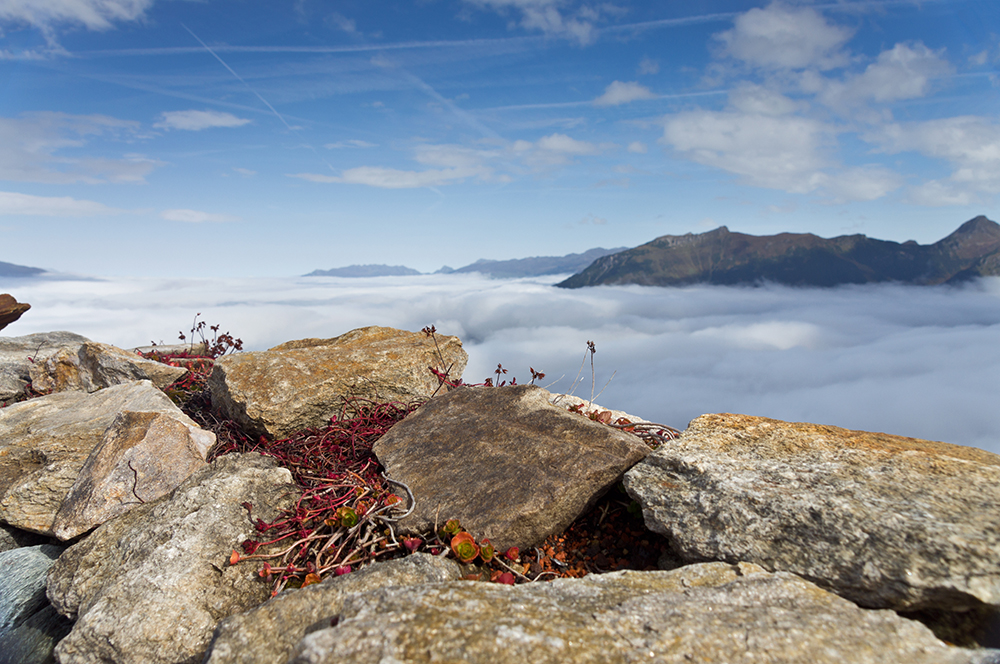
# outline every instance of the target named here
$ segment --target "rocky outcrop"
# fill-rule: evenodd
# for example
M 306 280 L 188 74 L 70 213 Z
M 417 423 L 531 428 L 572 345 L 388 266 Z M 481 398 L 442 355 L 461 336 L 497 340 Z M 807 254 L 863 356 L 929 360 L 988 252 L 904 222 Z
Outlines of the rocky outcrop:
M 52 535 L 55 518 L 89 456 L 102 441 L 109 428 L 123 412 L 162 413 L 182 423 L 187 431 L 197 430 L 195 423 L 178 409 L 165 394 L 144 380 L 106 388 L 92 394 L 81 392 L 63 392 L 14 404 L 0 410 L 0 520 L 21 529 Z M 120 447 L 132 438 L 115 429 L 111 435 L 125 438 L 114 443 Z M 154 475 L 156 471 L 137 466 L 137 472 L 145 477 Z M 200 438 L 202 447 L 208 434 L 201 432 Z M 125 462 L 133 457 L 122 456 Z M 130 488 L 124 495 L 132 496 Z
M 755 565 L 713 563 L 689 566 L 669 572 L 620 572 L 517 586 L 465 582 L 382 588 L 348 597 L 339 608 L 336 625 L 310 633 L 297 645 L 294 664 L 357 662 L 475 662 L 522 661 L 563 663 L 622 662 L 756 662 L 830 664 L 946 664 L 998 662 L 997 653 L 951 648 L 935 638 L 929 630 L 890 611 L 866 611 L 789 573 L 770 574 Z
M 113 385 L 140 380 L 149 380 L 157 387 L 162 389 L 188 373 L 186 369 L 143 358 L 138 355 L 107 344 L 86 341 L 77 348 L 63 348 L 45 358 L 32 364 L 29 372 L 33 388 L 41 393 L 48 393 L 72 390 L 91 392 Z
M 110 662 L 144 664 L 200 662 L 218 621 L 259 604 L 269 596 L 269 587 L 257 578 L 253 565 L 228 565 L 230 552 L 255 533 L 254 523 L 242 503 L 251 504 L 253 517 L 270 521 L 299 497 L 287 470 L 276 466 L 274 460 L 255 454 L 225 455 L 190 477 L 170 495 L 143 505 L 105 524 L 63 554 L 48 575 L 48 597 L 59 612 L 76 620 L 71 633 L 57 645 L 56 654 L 61 664 Z
M 217 628 L 203 664 L 285 664 L 299 640 L 309 632 L 329 626 L 331 617 L 339 615 L 346 599 L 352 595 L 390 587 L 406 587 L 429 583 L 455 581 L 461 577 L 460 566 L 452 560 L 418 552 L 405 558 L 371 565 L 351 574 L 329 578 L 322 583 L 284 592 L 252 610 L 223 620 Z
M 52 652 L 57 642 L 69 632 L 71 622 L 52 609 L 46 597 L 46 574 L 62 551 L 61 547 L 46 544 L 0 552 L 0 664 L 41 664 L 52 661 Z
M 170 492 L 194 472 L 206 465 L 205 459 L 216 438 L 214 434 L 182 421 L 176 415 L 159 412 L 127 412 L 119 414 L 104 433 L 101 441 L 90 454 L 55 517 L 52 528 L 54 535 L 62 540 L 69 540 L 143 503 L 152 501 Z
M 53 332 L 33 334 L 19 337 L 0 337 L 0 405 L 5 405 L 9 402 L 23 397 L 26 387 L 31 379 L 30 370 L 34 363 L 42 360 L 61 348 L 69 347 L 75 349 L 89 340 L 81 335 L 68 332 Z
M 15 528 L 0 522 L 0 552 L 23 547 L 27 547 L 45 543 L 49 540 L 47 537 L 34 533 Z
M 30 309 L 30 304 L 26 303 L 19 303 L 12 295 L 6 294 L 0 294 L 0 331 L 19 319 L 21 315 Z
M 668 537 L 675 550 L 687 561 L 721 560 L 754 562 L 769 570 L 794 572 L 863 606 L 904 610 L 930 608 L 960 611 L 1000 602 L 1000 456 L 974 448 L 809 424 L 794 424 L 758 417 L 725 414 L 700 416 L 677 440 L 657 450 L 625 475 L 625 489 L 641 504 L 647 527 Z
M 226 416 L 257 433 L 280 438 L 305 428 L 323 426 L 336 414 L 345 395 L 381 401 L 409 401 L 430 396 L 441 388 L 439 381 L 429 370 L 429 366 L 441 371 L 448 369 L 451 380 L 460 378 L 468 358 L 458 338 L 439 335 L 435 337 L 383 327 L 366 327 L 329 339 L 307 339 L 285 343 L 267 351 L 236 354 L 217 359 L 210 381 L 214 406 Z
M 415 532 L 428 531 L 450 519 L 456 519 L 478 539 L 487 538 L 498 548 L 535 546 L 548 536 L 563 530 L 621 477 L 624 472 L 648 454 L 649 449 L 639 438 L 549 404 L 550 393 L 539 387 L 527 385 L 492 388 L 461 388 L 429 401 L 378 440 L 372 448 L 390 477 L 407 485 L 415 498 L 414 512 L 399 523 L 402 529 Z

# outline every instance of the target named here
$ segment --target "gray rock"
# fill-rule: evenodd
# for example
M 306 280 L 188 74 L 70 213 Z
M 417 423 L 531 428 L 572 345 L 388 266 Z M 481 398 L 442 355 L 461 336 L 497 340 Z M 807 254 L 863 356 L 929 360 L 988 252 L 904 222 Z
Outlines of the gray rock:
M 71 390 L 91 392 L 114 385 L 137 380 L 148 380 L 161 389 L 179 379 L 187 373 L 186 369 L 143 358 L 138 355 L 107 344 L 87 341 L 78 348 L 64 348 L 31 365 L 29 372 L 33 388 L 40 392 L 49 393 Z
M 340 410 L 342 398 L 349 395 L 381 401 L 408 401 L 429 396 L 439 389 L 439 381 L 429 370 L 429 366 L 440 370 L 450 367 L 450 376 L 453 380 L 461 377 L 468 357 L 457 337 L 439 335 L 435 337 L 383 327 L 366 327 L 329 339 L 307 339 L 285 343 L 267 351 L 235 354 L 217 359 L 209 382 L 214 407 L 227 417 L 258 433 L 280 438 L 309 427 L 322 427 Z
M 45 544 L 0 552 L 0 664 L 39 664 L 52 661 L 52 653 L 56 643 L 68 633 L 71 625 L 70 621 L 57 613 L 46 598 L 46 574 L 62 551 L 62 547 Z
M 102 440 L 105 432 L 119 414 L 125 411 L 165 413 L 192 427 L 197 426 L 174 405 L 166 395 L 145 380 L 106 388 L 92 394 L 80 392 L 63 392 L 33 399 L 0 409 L 0 520 L 21 529 L 51 535 L 54 519 L 89 455 Z
M 87 459 L 55 517 L 52 528 L 54 535 L 62 540 L 69 540 L 145 502 L 149 502 L 169 493 L 195 471 L 206 465 L 205 459 L 216 439 L 215 434 L 179 420 L 176 415 L 153 412 L 123 412 L 118 415 Z
M 910 610 L 933 608 L 961 611 L 1000 602 L 1000 456 L 973 448 L 831 427 L 728 414 L 700 416 L 679 438 L 657 450 L 625 475 L 625 488 L 642 506 L 647 527 L 668 537 L 676 552 L 687 561 L 716 560 L 753 562 L 769 570 L 794 572 L 865 607 Z
M 340 608 L 337 625 L 309 633 L 298 643 L 293 664 L 369 662 L 478 662 L 523 661 L 558 664 L 622 662 L 688 663 L 692 662 L 831 664 L 945 664 L 998 662 L 996 651 L 977 651 L 948 647 L 919 623 L 904 619 L 891 611 L 868 611 L 787 572 L 770 574 L 755 565 L 707 563 L 667 572 L 620 572 L 511 587 L 487 583 L 459 582 L 383 588 L 349 596 Z
M 85 337 L 70 332 L 58 331 L 57 332 L 39 333 L 17 337 L 0 337 L 0 405 L 4 405 L 23 396 L 25 387 L 30 382 L 30 370 L 32 363 L 40 361 L 63 347 L 79 348 L 84 342 L 90 341 Z
M 1 523 L 0 524 L 0 552 L 23 547 L 33 546 L 47 542 L 48 538 L 35 533 L 29 532 Z
M 272 521 L 282 508 L 290 507 L 299 496 L 286 469 L 277 467 L 274 460 L 255 454 L 225 455 L 190 477 L 170 495 L 139 507 L 105 524 L 63 554 L 49 573 L 48 597 L 59 612 L 76 620 L 71 633 L 58 644 L 55 655 L 62 664 L 109 662 L 147 664 L 200 662 L 218 621 L 265 601 L 270 589 L 255 574 L 257 568 L 251 564 L 228 565 L 230 552 L 256 533 L 243 502 L 251 503 L 254 517 Z
M 347 575 L 328 578 L 322 583 L 285 591 L 255 609 L 225 619 L 217 627 L 204 664 L 285 664 L 298 641 L 308 632 L 329 626 L 331 617 L 339 614 L 346 598 L 355 593 L 363 593 L 386 587 L 403 587 L 426 583 L 454 581 L 461 577 L 461 570 L 458 564 L 449 559 L 417 552 L 405 558 L 374 564 Z
M 539 387 L 527 385 L 495 388 L 462 388 L 432 399 L 387 432 L 372 448 L 390 477 L 408 485 L 416 499 L 414 513 L 399 523 L 406 532 L 424 532 L 455 518 L 477 539 L 488 538 L 499 551 L 511 546 L 526 547 L 536 545 L 552 534 L 561 532 L 622 477 L 623 473 L 649 453 L 649 449 L 639 438 L 549 404 L 550 393 Z

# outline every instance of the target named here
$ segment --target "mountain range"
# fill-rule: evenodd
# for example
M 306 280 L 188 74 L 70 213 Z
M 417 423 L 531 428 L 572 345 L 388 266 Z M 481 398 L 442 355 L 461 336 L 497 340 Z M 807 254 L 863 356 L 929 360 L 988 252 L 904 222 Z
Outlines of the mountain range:
M 635 284 L 657 286 L 671 286 L 704 283 L 724 285 L 753 284 L 768 282 L 800 286 L 829 286 L 890 281 L 914 284 L 954 283 L 980 276 L 1000 276 L 1000 225 L 981 215 L 961 225 L 954 233 L 933 244 L 921 245 L 912 240 L 902 243 L 873 239 L 860 234 L 825 239 L 809 233 L 784 233 L 768 236 L 757 236 L 731 232 L 724 226 L 702 234 L 666 235 L 640 246 L 597 259 L 585 269 L 556 285 L 565 289 L 608 284 Z
M 23 266 L 0 261 L 0 277 L 26 277 L 37 276 L 47 271 L 38 268 Z

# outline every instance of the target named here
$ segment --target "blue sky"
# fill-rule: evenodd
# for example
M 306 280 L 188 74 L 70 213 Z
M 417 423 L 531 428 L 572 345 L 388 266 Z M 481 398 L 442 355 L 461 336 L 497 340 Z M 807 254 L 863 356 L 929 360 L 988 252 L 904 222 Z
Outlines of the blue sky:
M 1000 103 L 1000 4 L 993 0 L 847 2 L 487 0 L 318 1 L 208 0 L 0 0 L 0 260 L 82 274 L 154 276 L 280 276 L 357 263 L 403 264 L 426 271 L 488 259 L 561 254 L 596 247 L 635 246 L 661 235 L 704 231 L 721 225 L 754 235 L 788 231 L 933 242 L 978 213 L 1000 219 Z

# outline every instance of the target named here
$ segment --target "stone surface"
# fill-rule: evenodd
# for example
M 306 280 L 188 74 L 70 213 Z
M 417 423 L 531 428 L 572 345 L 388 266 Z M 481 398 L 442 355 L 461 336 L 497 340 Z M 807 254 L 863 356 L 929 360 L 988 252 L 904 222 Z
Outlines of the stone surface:
M 285 664 L 298 641 L 309 631 L 329 626 L 329 619 L 340 612 L 346 598 L 357 593 L 363 593 L 386 587 L 403 587 L 426 583 L 454 581 L 461 577 L 461 570 L 458 564 L 449 559 L 417 552 L 405 558 L 374 564 L 347 575 L 328 578 L 322 583 L 285 591 L 258 607 L 223 620 L 217 627 L 204 664 Z
M 694 420 L 680 438 L 657 450 L 625 475 L 625 488 L 642 506 L 647 527 L 668 537 L 678 554 L 687 561 L 714 560 L 754 562 L 769 570 L 794 572 L 863 606 L 904 610 L 931 608 L 959 610 L 1000 603 L 1000 456 L 979 449 L 886 435 L 737 415 L 704 415 Z
M 62 540 L 69 540 L 145 502 L 149 502 L 169 493 L 195 471 L 206 465 L 205 459 L 216 439 L 215 434 L 183 422 L 174 415 L 157 412 L 123 412 L 116 417 L 86 461 L 55 517 L 52 528 L 54 535 Z
M 39 664 L 52 661 L 52 652 L 57 642 L 69 632 L 71 622 L 57 613 L 46 599 L 46 574 L 62 551 L 62 547 L 45 544 L 0 552 L 0 664 Z
M 252 520 L 241 503 L 250 502 L 254 519 L 273 520 L 282 508 L 290 507 L 299 496 L 286 469 L 277 467 L 274 460 L 255 454 L 225 455 L 190 477 L 170 495 L 139 507 L 105 524 L 63 554 L 49 572 L 48 597 L 59 612 L 76 620 L 71 632 L 55 649 L 60 664 L 71 664 L 107 662 L 145 664 L 200 662 L 217 623 L 224 618 L 255 606 L 269 597 L 269 587 L 256 576 L 253 563 L 229 565 L 230 552 L 256 533 Z
M 510 587 L 498 584 L 459 582 L 383 588 L 347 597 L 340 608 L 337 625 L 309 633 L 297 644 L 294 664 L 361 662 L 454 662 L 485 663 L 526 661 L 545 664 L 628 662 L 686 663 L 691 662 L 833 664 L 944 664 L 1000 662 L 996 651 L 977 651 L 948 647 L 921 624 L 901 618 L 892 611 L 867 611 L 798 577 L 785 573 L 770 574 L 755 565 L 711 563 L 689 566 L 669 572 L 619 572 Z
M 307 339 L 285 343 L 267 351 L 233 354 L 218 359 L 209 382 L 214 406 L 228 417 L 256 432 L 280 439 L 304 428 L 325 426 L 331 416 L 338 413 L 343 395 L 353 395 L 379 401 L 408 401 L 431 396 L 439 387 L 439 381 L 427 368 L 451 367 L 450 378 L 459 379 L 468 358 L 457 337 L 438 335 L 433 339 L 422 333 L 414 333 L 383 327 L 364 327 L 331 339 Z M 443 363 L 438 355 L 435 339 L 444 359 Z
M 593 414 L 600 414 L 604 412 L 610 412 L 611 422 L 616 422 L 621 418 L 626 419 L 633 423 L 639 423 L 648 422 L 643 418 L 639 417 L 620 410 L 608 409 L 590 400 L 573 395 L 567 394 L 552 394 L 549 399 L 550 403 L 560 408 L 568 410 L 570 407 L 581 406 L 581 412 L 589 416 Z
M 21 315 L 30 309 L 30 304 L 26 303 L 19 303 L 12 295 L 6 294 L 0 294 L 0 331 L 19 319 Z
M 15 399 L 23 396 L 25 388 L 30 380 L 30 369 L 33 362 L 38 362 L 61 348 L 67 347 L 78 348 L 82 343 L 87 342 L 88 338 L 69 332 L 58 331 L 54 332 L 32 334 L 19 337 L 0 337 L 0 405 L 4 405 Z
M 93 392 L 109 386 L 137 380 L 149 380 L 157 387 L 162 389 L 188 373 L 186 369 L 142 358 L 138 355 L 107 344 L 87 341 L 78 348 L 64 348 L 31 365 L 29 372 L 33 388 L 39 392 L 50 393 L 71 390 Z
M 525 385 L 494 388 L 462 388 L 432 399 L 387 432 L 372 448 L 390 477 L 408 485 L 415 498 L 415 511 L 398 524 L 406 532 L 425 532 L 456 517 L 477 539 L 489 538 L 496 548 L 535 546 L 551 534 L 561 532 L 623 476 L 624 472 L 650 452 L 648 447 L 637 437 L 549 404 L 550 393 L 539 387 Z
M 0 523 L 0 552 L 23 547 L 27 547 L 45 543 L 49 540 L 47 537 Z
M 102 440 L 105 432 L 119 414 L 126 411 L 166 413 L 190 426 L 197 426 L 173 404 L 166 395 L 146 380 L 106 388 L 92 394 L 80 392 L 63 392 L 14 404 L 0 410 L 0 520 L 19 528 L 43 534 L 53 534 L 52 527 L 55 516 L 92 451 Z

